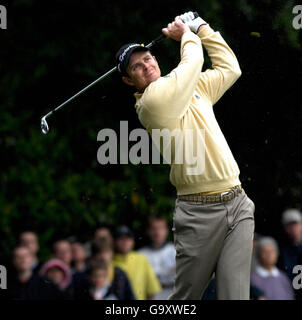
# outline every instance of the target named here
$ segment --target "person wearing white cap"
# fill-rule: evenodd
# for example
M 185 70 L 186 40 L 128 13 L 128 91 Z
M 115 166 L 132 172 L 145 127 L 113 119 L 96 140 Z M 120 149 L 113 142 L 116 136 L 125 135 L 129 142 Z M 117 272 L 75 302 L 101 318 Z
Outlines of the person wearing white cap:
M 295 226 L 295 223 L 302 223 L 302 216 L 301 212 L 297 209 L 288 209 L 284 211 L 282 215 L 282 222 L 285 228 L 288 228 L 288 226 L 293 226 L 293 223 Z M 287 233 L 289 233 L 290 236 L 291 234 L 291 229 L 286 229 Z M 300 237 L 300 238 L 302 237 L 302 233 L 300 229 L 300 233 L 299 231 L 298 234 Z
M 256 267 L 254 272 L 251 275 L 251 284 L 257 288 L 263 291 L 266 299 L 271 300 L 294 300 L 294 293 L 292 285 L 286 274 L 275 266 L 278 258 L 279 250 L 277 243 L 273 238 L 265 236 L 260 239 L 257 244 L 256 251 L 257 259 L 259 263 Z
M 284 270 L 287 274 L 291 280 L 296 276 L 293 274 L 293 270 L 294 266 L 299 264 L 299 257 L 302 257 L 302 216 L 301 211 L 297 209 L 292 208 L 284 211 L 282 215 L 282 221 L 283 227 L 287 238 L 285 242 L 280 244 L 280 255 L 279 264 L 280 268 Z

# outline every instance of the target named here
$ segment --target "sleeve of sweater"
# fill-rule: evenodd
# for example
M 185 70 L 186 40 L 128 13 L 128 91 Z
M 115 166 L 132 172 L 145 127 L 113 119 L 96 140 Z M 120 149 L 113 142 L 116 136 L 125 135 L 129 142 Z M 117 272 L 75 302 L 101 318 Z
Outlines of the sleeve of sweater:
M 158 80 L 150 84 L 145 91 L 143 97 L 143 103 L 150 113 L 151 113 L 157 117 L 181 118 L 189 106 L 193 93 L 196 88 L 199 78 L 204 59 L 200 38 L 192 32 L 188 31 L 183 34 L 181 41 L 181 60 L 177 67 L 173 70 L 167 76 L 159 78 Z
M 202 93 L 206 95 L 213 105 L 218 101 L 221 97 L 235 82 L 241 75 L 240 67 L 235 55 L 222 37 L 219 32 L 215 32 L 208 24 L 198 31 L 198 35 L 202 42 L 211 60 L 212 65 L 212 69 L 208 69 L 201 73 L 198 85 L 198 89 L 202 95 Z

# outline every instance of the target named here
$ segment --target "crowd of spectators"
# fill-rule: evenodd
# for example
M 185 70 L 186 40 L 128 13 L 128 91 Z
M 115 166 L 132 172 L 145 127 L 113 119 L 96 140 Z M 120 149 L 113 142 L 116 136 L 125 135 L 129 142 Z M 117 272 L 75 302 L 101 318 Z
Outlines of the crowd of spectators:
M 19 300 L 159 300 L 166 300 L 173 290 L 175 273 L 175 258 L 176 254 L 173 243 L 168 241 L 169 233 L 169 227 L 166 219 L 160 216 L 151 216 L 148 221 L 146 233 L 150 243 L 136 250 L 136 237 L 130 227 L 125 225 L 119 226 L 113 229 L 104 226 L 98 227 L 90 241 L 83 243 L 75 239 L 59 239 L 52 244 L 52 256 L 45 261 L 39 261 L 39 236 L 33 231 L 22 232 L 19 236 L 19 245 L 12 251 L 11 262 L 12 267 L 8 274 L 6 299 Z M 251 300 L 301 300 L 301 290 L 293 287 L 294 276 L 293 269 L 296 265 L 302 264 L 302 213 L 296 209 L 287 209 L 282 216 L 282 222 L 287 241 L 280 243 L 270 236 L 255 233 L 251 275 Z M 215 273 L 203 296 L 202 300 L 216 300 Z
M 293 272 L 294 266 L 302 263 L 302 213 L 297 209 L 286 209 L 282 215 L 282 223 L 285 236 L 286 234 L 286 239 L 278 244 L 275 238 L 257 234 L 254 238 L 254 253 L 252 265 L 251 285 L 262 291 L 261 299 L 274 300 L 301 300 L 301 289 L 294 288 L 293 284 L 293 280 L 296 275 Z

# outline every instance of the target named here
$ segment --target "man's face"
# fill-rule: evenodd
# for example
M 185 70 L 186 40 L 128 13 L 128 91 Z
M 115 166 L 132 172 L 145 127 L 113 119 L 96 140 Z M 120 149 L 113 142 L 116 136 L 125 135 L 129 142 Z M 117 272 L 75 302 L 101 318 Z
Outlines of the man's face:
M 302 223 L 300 222 L 294 222 L 287 224 L 285 227 L 285 231 L 292 240 L 296 243 L 298 243 L 302 241 Z
M 168 231 L 167 224 L 165 220 L 157 219 L 159 220 L 153 220 L 150 225 L 148 229 L 148 233 L 151 240 L 154 244 L 159 246 L 163 244 L 166 240 L 168 235 Z
M 73 260 L 76 261 L 85 261 L 86 257 L 86 252 L 84 246 L 81 244 L 76 242 L 71 245 L 72 257 Z
M 26 271 L 31 269 L 31 265 L 33 262 L 33 258 L 32 254 L 28 248 L 24 247 L 21 247 L 16 249 L 13 255 L 13 263 L 17 271 Z
M 259 263 L 265 267 L 272 267 L 276 264 L 278 256 L 275 248 L 274 247 L 274 246 L 267 244 L 269 245 L 265 245 L 261 250 L 259 254 Z
M 140 52 L 135 52 L 131 55 L 130 59 L 129 64 L 126 71 L 127 71 L 128 77 L 123 77 L 123 81 L 129 85 L 134 86 L 139 92 L 143 92 L 148 85 L 152 82 L 157 80 L 161 76 L 161 72 L 156 59 L 149 51 L 138 51 Z
M 124 235 L 116 239 L 115 243 L 117 252 L 121 253 L 122 254 L 126 254 L 130 252 L 133 249 L 134 245 L 134 239 L 126 235 Z
M 54 253 L 55 257 L 61 260 L 67 264 L 68 265 L 70 265 L 72 259 L 72 255 L 71 246 L 69 242 L 65 241 L 59 241 L 55 244 Z
M 99 288 L 103 288 L 105 285 L 108 279 L 108 272 L 107 270 L 97 269 L 93 271 L 90 277 L 94 287 Z
M 108 249 L 109 250 L 103 250 L 103 251 L 96 254 L 94 258 L 97 260 L 102 261 L 104 261 L 109 264 L 112 260 L 113 254 L 112 250 Z
M 95 232 L 95 236 L 94 234 L 95 239 L 102 238 L 103 240 L 103 238 L 107 239 L 112 242 L 113 241 L 111 233 L 109 229 L 105 227 L 101 227 L 103 228 L 98 228 Z
M 20 239 L 20 245 L 23 246 L 27 247 L 33 254 L 35 254 L 37 253 L 39 249 L 39 245 L 37 237 L 35 233 L 31 232 L 25 232 L 21 234 Z

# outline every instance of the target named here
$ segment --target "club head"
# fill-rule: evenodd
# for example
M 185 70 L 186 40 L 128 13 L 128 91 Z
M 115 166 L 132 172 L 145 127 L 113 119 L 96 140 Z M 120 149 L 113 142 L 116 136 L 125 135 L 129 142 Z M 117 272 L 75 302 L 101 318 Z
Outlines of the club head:
M 46 120 L 46 116 L 44 116 L 41 120 L 41 129 L 44 134 L 47 134 L 49 130 L 49 128 Z

